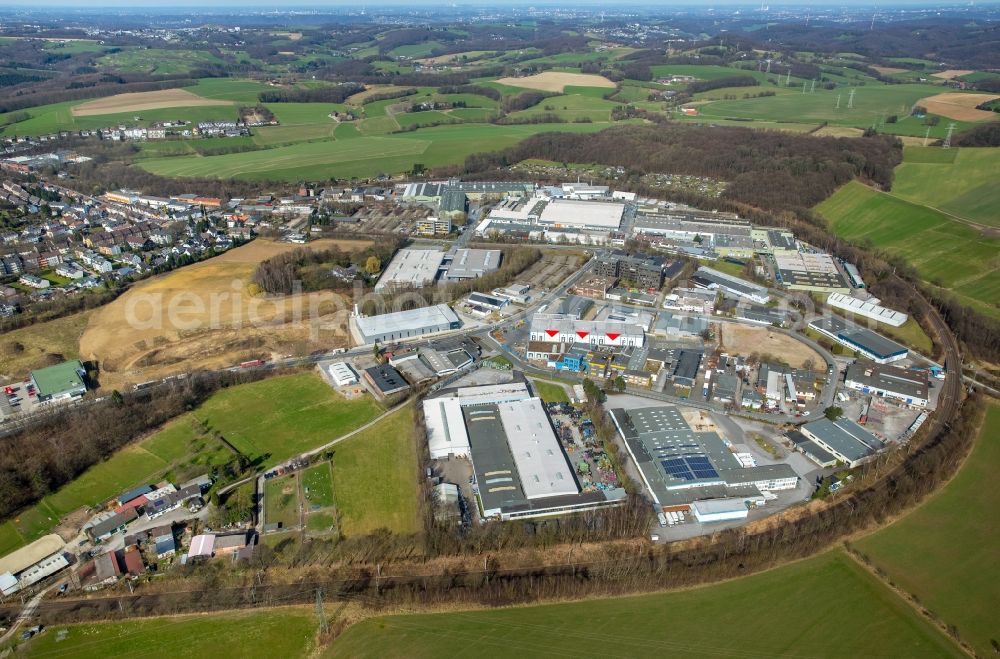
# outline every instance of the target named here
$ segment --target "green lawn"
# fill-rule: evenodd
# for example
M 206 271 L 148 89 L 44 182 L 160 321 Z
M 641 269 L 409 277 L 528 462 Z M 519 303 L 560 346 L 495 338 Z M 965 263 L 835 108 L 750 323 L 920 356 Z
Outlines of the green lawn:
M 559 655 L 718 657 L 963 657 L 956 646 L 841 551 L 837 550 L 775 570 L 721 584 L 679 592 L 627 598 L 594 600 L 575 603 L 479 611 L 387 616 L 364 621 L 348 629 L 327 651 L 325 657 L 433 657 L 465 655 L 471 649 L 484 656 L 549 657 Z
M 272 609 L 258 612 L 222 613 L 131 620 L 124 622 L 57 625 L 47 628 L 43 634 L 26 644 L 27 656 L 40 659 L 70 657 L 74 659 L 101 659 L 130 656 L 169 657 L 176 659 L 202 659 L 205 655 L 218 654 L 223 647 L 225 656 L 271 658 L 307 656 L 312 650 L 314 636 L 318 625 L 312 607 Z
M 611 110 L 621 105 L 621 103 L 586 94 L 574 93 L 546 98 L 538 104 L 525 110 L 510 114 L 512 118 L 534 116 L 541 114 L 555 114 L 565 121 L 573 121 L 587 119 L 597 122 L 611 122 Z M 612 90 L 602 89 L 603 94 Z
M 311 532 L 321 533 L 329 531 L 333 529 L 335 525 L 335 519 L 332 513 L 320 511 L 320 512 L 309 513 L 306 518 L 306 529 Z
M 966 148 L 942 149 L 938 147 L 907 147 L 904 151 L 904 162 L 896 168 L 892 194 L 916 203 L 927 205 L 972 221 L 1000 227 L 1000 188 L 997 184 L 997 178 L 1000 171 L 1000 148 Z
M 416 479 L 417 462 L 413 436 L 413 409 L 407 406 L 356 436 L 334 447 L 333 466 L 333 492 L 342 527 L 340 532 L 346 536 L 363 535 L 383 527 L 402 534 L 418 532 Z
M 997 623 L 996 603 L 1000 601 L 1000 553 L 1000 527 L 996 523 L 997 510 L 1000 506 L 1000 494 L 991 484 L 1000 465 L 1000 403 L 989 404 L 986 421 L 973 452 L 956 477 L 941 491 L 916 510 L 894 524 L 856 543 L 857 549 L 867 555 L 903 589 L 916 595 L 922 604 L 947 624 L 956 625 L 962 638 L 973 646 L 980 656 L 994 655 L 990 640 L 1000 641 L 1000 627 Z
M 275 464 L 329 441 L 371 420 L 380 414 L 380 409 L 369 396 L 348 400 L 337 394 L 314 372 L 278 377 L 246 385 L 224 389 L 214 395 L 193 413 L 195 417 L 222 433 L 227 440 L 251 459 L 262 459 L 265 464 Z
M 910 317 L 901 327 L 893 327 L 889 325 L 879 323 L 875 329 L 879 332 L 903 342 L 915 348 L 925 355 L 930 355 L 933 351 L 933 343 L 931 339 L 914 318 Z
M 179 119 L 195 122 L 204 121 L 225 120 L 234 121 L 237 117 L 236 107 L 231 105 L 162 108 L 140 111 L 83 116 L 73 116 L 71 108 L 87 101 L 80 100 L 33 107 L 23 111 L 32 116 L 26 120 L 6 126 L 0 131 L 0 135 L 40 135 L 62 130 L 80 130 L 101 128 L 121 124 L 133 126 L 147 126 L 155 122 Z
M 876 191 L 857 182 L 850 182 L 815 208 L 828 221 L 833 231 L 840 236 L 899 254 L 915 266 L 923 277 L 933 284 L 952 291 L 965 302 L 995 316 L 1000 315 L 1000 240 L 983 236 L 973 228 L 955 221 L 928 207 L 911 203 L 890 195 Z
M 205 157 L 187 156 L 147 159 L 138 165 L 153 173 L 168 177 L 200 176 L 247 179 L 314 180 L 329 177 L 343 178 L 409 171 L 416 162 L 428 167 L 461 163 L 470 154 L 506 148 L 534 134 L 545 132 L 594 132 L 610 127 L 610 123 L 572 124 L 545 124 L 505 126 L 482 124 L 465 124 L 433 127 L 395 135 L 371 134 L 372 130 L 387 132 L 396 129 L 397 123 L 392 117 L 376 117 L 362 121 L 358 127 L 363 136 L 344 140 L 329 140 L 302 143 L 265 150 Z M 342 126 L 336 132 L 351 130 Z
M 306 470 L 303 475 L 303 492 L 308 508 L 326 508 L 334 505 L 334 499 L 330 463 L 324 462 Z
M 98 67 L 125 72 L 141 72 L 160 75 L 187 73 L 208 64 L 224 64 L 223 60 L 206 51 L 196 50 L 145 48 L 130 48 L 119 52 L 106 55 L 97 60 Z
M 569 402 L 569 398 L 563 386 L 558 384 L 541 380 L 533 380 L 531 382 L 532 387 L 538 396 L 546 403 L 559 402 Z
M 299 524 L 299 476 L 296 472 L 288 475 L 265 481 L 264 490 L 264 520 L 265 524 L 281 523 L 284 528 L 296 528 Z

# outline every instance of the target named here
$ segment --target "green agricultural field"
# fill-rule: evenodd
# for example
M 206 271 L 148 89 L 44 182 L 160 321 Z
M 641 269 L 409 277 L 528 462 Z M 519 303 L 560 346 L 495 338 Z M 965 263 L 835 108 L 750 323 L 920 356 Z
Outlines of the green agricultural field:
M 561 402 L 569 402 L 569 398 L 563 385 L 541 380 L 531 380 L 532 387 L 540 398 L 546 403 Z
M 264 490 L 264 523 L 269 524 L 279 523 L 284 528 L 296 528 L 299 524 L 299 476 L 296 472 L 288 475 L 265 481 Z
M 922 606 L 935 613 L 944 623 L 956 626 L 962 639 L 972 645 L 980 657 L 995 654 L 991 644 L 1000 641 L 995 605 L 1000 599 L 1000 581 L 996 577 L 1000 568 L 1000 527 L 995 522 L 1000 496 L 991 485 L 1000 463 L 1000 404 L 991 403 L 974 450 L 956 477 L 918 509 L 895 523 L 856 543 L 856 548 L 866 555 L 904 590 L 917 596 Z
M 302 476 L 303 490 L 303 495 L 308 508 L 326 508 L 334 505 L 333 488 L 330 463 L 324 462 L 306 470 Z
M 443 48 L 443 43 L 436 41 L 428 41 L 416 44 L 407 44 L 393 49 L 389 54 L 396 57 L 405 57 L 413 59 L 430 56 L 435 49 Z
M 850 182 L 816 207 L 835 233 L 848 239 L 899 254 L 913 264 L 924 278 L 932 284 L 950 290 L 966 302 L 992 315 L 1000 317 L 1000 243 L 998 239 L 984 236 L 977 230 L 930 208 L 905 201 L 889 194 L 878 192 L 857 182 Z
M 416 125 L 440 124 L 459 121 L 458 117 L 453 117 L 443 111 L 431 110 L 433 111 L 406 112 L 395 115 L 394 118 L 401 128 L 406 128 Z
M 131 48 L 119 52 L 106 55 L 97 60 L 98 66 L 115 71 L 126 72 L 141 72 L 151 74 L 163 75 L 188 73 L 204 65 L 223 65 L 224 61 L 208 52 L 200 50 L 180 50 L 149 48 Z
M 175 659 L 201 659 L 208 654 L 217 654 L 223 646 L 227 656 L 269 659 L 276 657 L 306 657 L 312 652 L 317 625 L 315 613 L 310 607 L 272 609 L 257 612 L 219 613 L 140 619 L 110 623 L 91 623 L 52 626 L 42 634 L 24 645 L 28 657 L 40 659 L 72 657 L 76 659 L 102 659 L 140 654 L 148 656 L 169 656 Z
M 342 111 L 345 107 L 339 104 L 325 103 L 271 103 L 266 105 L 280 122 L 280 126 L 266 126 L 253 129 L 255 143 L 264 146 L 279 144 L 288 144 L 306 141 L 327 139 L 333 136 L 338 124 L 328 116 L 334 110 Z
M 711 102 L 699 105 L 701 115 L 690 119 L 699 121 L 732 118 L 739 119 L 785 121 L 816 125 L 825 122 L 830 124 L 863 128 L 875 126 L 882 132 L 923 137 L 927 129 L 922 120 L 909 116 L 910 108 L 921 99 L 941 92 L 941 87 L 919 84 L 900 84 L 896 85 L 869 85 L 857 87 L 852 108 L 848 108 L 849 89 L 842 88 L 804 93 L 779 94 L 771 97 Z M 949 122 L 944 120 L 930 130 L 931 137 L 943 137 Z M 900 118 L 896 123 L 883 123 L 891 114 Z M 965 122 L 955 122 L 958 130 L 974 125 Z M 840 108 L 836 107 L 840 96 Z M 767 89 L 766 84 L 759 89 Z
M 565 121 L 576 121 L 585 119 L 596 122 L 611 122 L 611 111 L 622 103 L 607 100 L 590 95 L 573 93 L 547 98 L 535 106 L 519 112 L 511 113 L 512 118 L 535 116 L 543 114 L 553 114 Z M 611 90 L 604 89 L 605 94 Z
M 471 647 L 488 656 L 550 657 L 575 648 L 574 654 L 585 653 L 581 648 L 603 648 L 589 653 L 613 656 L 752 657 L 963 657 L 958 647 L 839 550 L 777 569 L 716 585 L 665 594 L 497 610 L 385 616 L 358 623 L 333 642 L 324 657 L 438 657 L 464 654 Z
M 405 534 L 418 532 L 416 477 L 417 473 L 417 459 L 413 436 L 413 408 L 407 406 L 357 435 L 333 447 L 333 492 L 341 523 L 341 533 L 346 536 L 363 535 L 380 528 L 387 528 L 396 533 Z
M 207 78 L 199 79 L 196 85 L 184 88 L 190 92 L 206 98 L 232 101 L 244 104 L 253 105 L 257 103 L 259 92 L 274 89 L 267 84 L 255 81 L 230 78 Z
M 223 105 L 209 106 L 164 108 L 130 112 L 83 116 L 74 116 L 71 108 L 87 101 L 81 100 L 34 107 L 23 111 L 32 116 L 24 121 L 7 125 L 0 131 L 0 135 L 40 135 L 61 130 L 83 130 L 109 127 L 113 125 L 124 124 L 131 126 L 147 126 L 155 122 L 179 119 L 195 122 L 204 121 L 225 120 L 234 121 L 237 117 L 236 107 Z M 6 115 L 0 115 L 1 124 Z
M 367 130 L 375 119 L 367 119 L 358 126 L 364 135 L 346 140 L 310 142 L 258 151 L 205 157 L 185 156 L 143 160 L 139 166 L 153 173 L 171 177 L 200 176 L 254 180 L 277 179 L 289 181 L 372 176 L 382 172 L 393 173 L 409 171 L 417 162 L 429 167 L 461 163 L 468 155 L 508 147 L 534 134 L 545 132 L 595 132 L 613 125 L 608 123 L 511 125 L 465 124 L 433 127 L 394 135 L 368 135 Z M 392 118 L 383 116 L 382 120 L 395 124 Z
M 978 148 L 944 149 L 937 147 L 905 147 L 904 152 L 904 162 L 896 168 L 892 194 L 907 200 L 934 208 L 970 221 L 1000 227 L 1000 188 L 997 184 L 997 177 L 1000 170 L 1000 148 Z
M 714 80 L 727 77 L 749 75 L 761 82 L 761 87 L 765 89 L 774 87 L 767 83 L 768 77 L 777 80 L 779 72 L 775 70 L 768 74 L 756 71 L 756 68 L 750 69 L 743 69 L 732 67 L 712 65 L 700 65 L 668 64 L 651 66 L 654 78 L 668 77 L 672 75 L 692 76 L 700 80 Z M 801 79 L 792 76 L 792 81 L 801 84 Z M 784 84 L 785 78 L 782 74 L 780 83 Z

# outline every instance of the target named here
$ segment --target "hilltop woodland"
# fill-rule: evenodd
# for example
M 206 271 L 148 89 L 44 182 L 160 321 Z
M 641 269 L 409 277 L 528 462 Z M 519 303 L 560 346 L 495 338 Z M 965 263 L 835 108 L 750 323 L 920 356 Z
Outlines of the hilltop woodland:
M 604 183 L 654 197 L 664 196 L 702 208 L 733 212 L 758 224 L 787 227 L 807 242 L 854 263 L 864 271 L 874 293 L 891 305 L 921 318 L 923 310 L 910 288 L 896 281 L 899 276 L 917 287 L 934 305 L 969 352 L 975 357 L 994 362 L 1000 360 L 1000 322 L 961 304 L 947 294 L 923 285 L 918 272 L 901 257 L 860 248 L 836 237 L 810 208 L 832 194 L 839 187 L 855 177 L 883 190 L 891 189 L 894 167 L 902 161 L 902 146 L 896 138 L 870 132 L 861 138 L 820 137 L 731 127 L 704 127 L 662 123 L 656 126 L 621 126 L 590 135 L 562 134 L 539 134 L 505 150 L 469 156 L 461 171 L 444 167 L 435 174 L 462 174 L 473 179 L 509 179 L 509 166 L 530 158 L 567 163 L 599 164 L 626 168 L 625 176 Z M 708 177 L 728 182 L 720 198 L 708 198 L 691 191 L 667 191 L 644 184 L 640 178 L 647 173 L 687 174 Z M 996 137 L 992 129 L 969 134 L 968 140 L 987 141 Z

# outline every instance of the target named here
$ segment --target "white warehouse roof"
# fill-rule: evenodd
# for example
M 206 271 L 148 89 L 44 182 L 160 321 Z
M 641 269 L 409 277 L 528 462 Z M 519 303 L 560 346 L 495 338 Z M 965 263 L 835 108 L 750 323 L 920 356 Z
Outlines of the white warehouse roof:
M 423 406 L 430 457 L 434 459 L 446 458 L 450 455 L 469 457 L 470 451 L 470 442 L 466 428 L 460 402 L 456 397 L 428 399 L 423 400 Z
M 369 317 L 356 317 L 357 326 L 364 335 L 368 337 L 391 333 L 396 333 L 409 331 L 418 334 L 424 328 L 442 325 L 446 327 L 452 323 L 458 323 L 459 319 L 452 309 L 445 304 L 441 304 L 430 307 L 425 307 Z
M 555 199 L 546 205 L 539 218 L 540 223 L 566 227 L 588 227 L 615 230 L 619 228 L 623 217 L 625 206 L 620 203 Z
M 872 300 L 865 301 L 851 296 L 838 293 L 831 293 L 826 301 L 831 306 L 896 327 L 900 326 L 907 322 L 908 315 L 881 306 Z
M 335 362 L 328 365 L 327 370 L 331 377 L 338 386 L 342 386 L 357 383 L 359 379 L 357 374 L 351 366 L 345 362 Z
M 391 287 L 414 287 L 419 288 L 435 280 L 445 257 L 445 252 L 432 249 L 419 249 L 407 248 L 399 251 L 385 269 L 375 287 L 376 292 Z
M 525 400 L 505 403 L 497 405 L 510 450 L 515 462 L 525 496 L 528 500 L 545 497 L 577 494 L 579 490 L 571 469 L 563 453 L 539 398 L 533 398 Z

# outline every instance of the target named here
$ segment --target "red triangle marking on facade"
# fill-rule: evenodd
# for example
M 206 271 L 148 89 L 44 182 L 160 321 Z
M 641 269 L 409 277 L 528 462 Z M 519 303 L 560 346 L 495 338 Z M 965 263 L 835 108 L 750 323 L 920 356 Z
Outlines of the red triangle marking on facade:
M 608 332 L 607 337 L 612 341 L 616 340 L 621 335 L 617 333 L 609 333 Z
M 545 333 L 550 337 L 554 337 L 559 334 L 558 330 L 554 330 L 548 329 L 550 330 L 545 330 Z
M 589 334 L 588 332 L 582 331 L 577 331 L 576 334 L 582 339 L 586 338 Z

